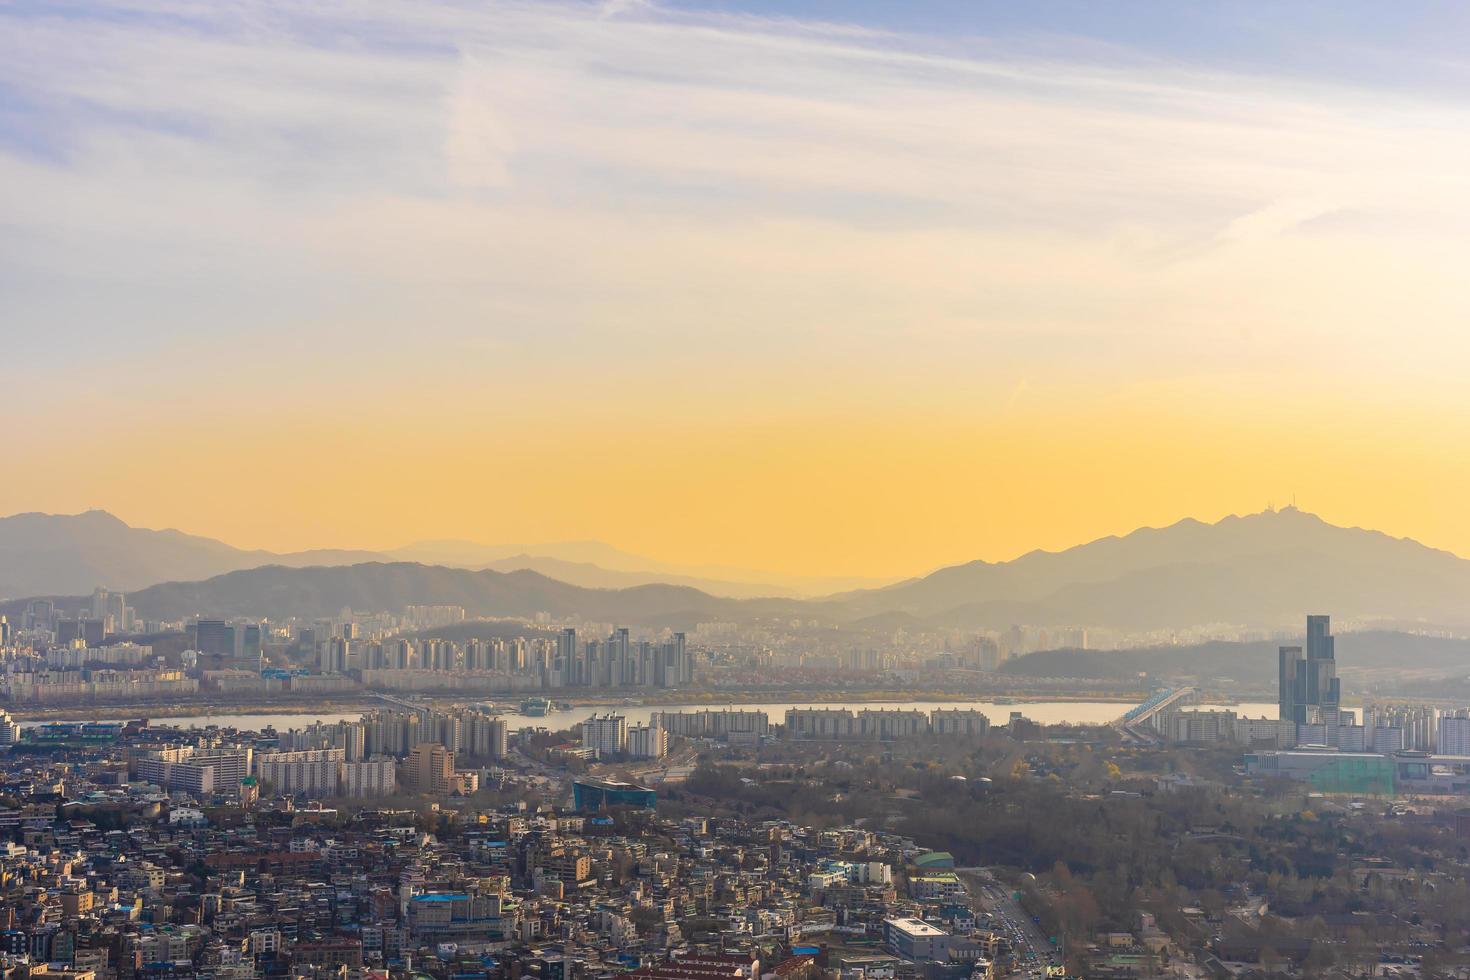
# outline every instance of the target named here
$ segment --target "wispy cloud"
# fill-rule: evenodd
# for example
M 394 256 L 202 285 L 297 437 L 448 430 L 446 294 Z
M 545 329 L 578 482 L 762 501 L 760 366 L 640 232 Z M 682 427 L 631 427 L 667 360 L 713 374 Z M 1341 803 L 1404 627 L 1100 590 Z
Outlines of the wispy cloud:
M 1178 512 L 1227 514 L 1288 481 L 1359 520 L 1464 543 L 1463 364 L 1469 355 L 1470 111 L 1429 88 L 1403 85 L 1403 58 L 1365 57 L 1393 86 L 1353 87 L 1332 76 L 1169 55 L 1166 31 L 1148 53 L 1100 39 L 1034 34 L 1023 43 L 629 3 L 395 0 L 101 0 L 88 4 L 0 3 L 0 326 L 8 367 L 0 398 L 12 455 L 0 511 L 107 503 L 145 523 L 178 524 L 269 547 L 374 544 L 387 537 L 569 538 L 596 535 L 758 567 L 891 569 L 1069 542 Z M 1463 65 L 1433 65 L 1441 92 L 1468 76 Z M 1437 529 L 1424 524 L 1431 492 L 1443 498 Z M 325 461 L 348 463 L 344 478 L 318 479 Z M 1271 27 L 1287 51 L 1291 18 Z
M 1366 333 L 1407 295 L 1423 298 L 1415 328 L 1442 339 L 1467 310 L 1447 295 L 1444 250 L 1470 219 L 1470 116 L 1462 107 L 1275 77 L 1181 68 L 1113 49 L 1058 43 L 1045 57 L 1010 55 L 991 46 L 819 23 L 667 10 L 650 4 L 360 2 L 303 6 L 251 0 L 237 4 L 121 3 L 55 13 L 44 8 L 0 9 L 0 89 L 33 110 L 0 117 L 4 285 L 39 350 L 64 343 L 81 352 L 119 330 L 144 351 L 176 342 L 183 323 L 211 322 L 211 342 L 274 328 L 336 357 L 348 322 L 366 345 L 399 343 L 384 328 L 409 311 L 434 311 L 413 335 L 458 341 L 489 331 L 531 360 L 658 363 L 672 344 L 779 366 L 825 356 L 829 370 L 952 369 L 970 359 L 1030 378 L 1072 369 L 1143 377 L 1158 362 L 1237 369 L 1319 336 L 1302 309 Z M 1330 239 L 1309 233 L 1313 219 L 1366 207 L 1379 216 L 1371 239 L 1341 225 Z M 96 294 L 97 316 L 56 319 L 50 297 L 83 280 Z M 1272 344 L 1243 350 L 1233 342 L 1243 319 Z M 1423 252 L 1425 263 L 1377 260 Z M 168 310 L 149 306 L 167 286 Z

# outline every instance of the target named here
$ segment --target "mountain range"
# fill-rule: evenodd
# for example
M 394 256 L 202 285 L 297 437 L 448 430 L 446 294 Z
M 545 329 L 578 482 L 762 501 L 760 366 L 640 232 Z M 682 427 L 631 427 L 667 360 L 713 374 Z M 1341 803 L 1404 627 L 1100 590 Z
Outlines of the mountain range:
M 284 553 L 236 548 L 222 541 L 170 529 L 156 530 L 133 527 L 106 511 L 94 510 L 74 515 L 28 513 L 0 518 L 0 597 L 86 594 L 98 587 L 131 593 L 159 583 L 200 580 L 233 571 L 275 564 L 290 568 L 404 561 L 430 565 L 502 571 L 533 570 L 562 582 L 593 588 L 626 588 L 658 583 L 689 586 L 714 595 L 734 597 L 815 596 L 879 582 L 856 577 L 810 578 L 770 578 L 759 572 L 720 566 L 681 566 L 635 555 L 594 540 L 493 546 L 458 540 L 423 541 L 387 551 L 355 550 L 318 550 Z
M 1125 629 L 1168 629 L 1216 623 L 1267 626 L 1296 623 L 1305 609 L 1329 610 L 1344 619 L 1456 625 L 1470 622 L 1470 562 L 1444 551 L 1376 531 L 1335 526 L 1310 513 L 1291 507 L 1204 523 L 1189 518 L 1163 528 L 1143 528 L 1123 536 L 1110 536 L 1059 552 L 1034 551 L 1006 563 L 970 562 L 887 587 L 831 597 L 859 615 L 903 613 L 936 625 L 1003 627 L 1011 622 L 1044 625 L 1102 625 Z
M 330 550 L 283 553 L 238 549 L 216 540 L 173 530 L 150 530 L 134 528 L 104 510 L 94 510 L 74 515 L 23 513 L 0 519 L 0 596 L 73 595 L 88 593 L 98 586 L 128 592 L 163 581 L 202 579 L 228 571 L 271 564 L 283 566 L 348 565 L 378 557 L 370 551 Z
M 1290 508 L 1204 522 L 1192 520 L 1101 539 L 1060 552 L 1033 552 L 1007 562 L 971 562 L 884 587 L 842 592 L 815 599 L 730 597 L 683 584 L 663 582 L 588 587 L 533 570 L 468 569 L 401 561 L 353 561 L 354 553 L 310 552 L 274 557 L 264 567 L 241 567 L 200 580 L 167 582 L 132 591 L 129 602 L 145 617 L 166 619 L 202 613 L 271 617 L 332 615 L 345 606 L 363 610 L 399 609 L 408 604 L 461 604 L 472 617 L 530 617 L 538 613 L 641 625 L 687 626 L 714 618 L 747 621 L 777 616 L 886 630 L 908 626 L 999 630 L 1011 625 L 1105 627 L 1133 631 L 1178 629 L 1212 624 L 1268 628 L 1297 627 L 1306 611 L 1328 611 L 1341 620 L 1388 625 L 1463 627 L 1470 622 L 1470 563 L 1447 552 L 1367 529 L 1339 527 L 1305 511 Z M 89 513 L 73 518 L 61 554 L 46 553 L 32 535 L 29 552 L 43 569 L 106 568 L 98 555 L 117 557 L 119 520 Z M 8 523 L 0 520 L 0 568 L 7 577 L 17 574 Z M 174 532 L 144 532 L 149 543 L 207 542 Z M 215 552 L 214 560 L 244 563 L 259 552 Z M 108 548 L 90 549 L 90 526 L 101 527 Z M 89 589 L 29 589 L 30 593 L 81 595 Z
M 887 584 L 888 580 L 854 576 L 794 576 L 721 565 L 689 565 L 670 563 L 624 551 L 600 541 L 576 541 L 511 545 L 487 545 L 461 540 L 422 541 L 386 552 L 384 559 L 454 567 L 503 571 L 532 570 L 562 581 L 591 588 L 620 588 L 656 583 L 685 585 L 723 597 L 818 597 L 838 591 Z

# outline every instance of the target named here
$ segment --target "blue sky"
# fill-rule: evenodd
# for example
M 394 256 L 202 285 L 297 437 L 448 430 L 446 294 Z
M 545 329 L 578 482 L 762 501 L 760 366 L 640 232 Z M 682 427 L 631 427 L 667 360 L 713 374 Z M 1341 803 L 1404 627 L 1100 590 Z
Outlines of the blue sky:
M 934 39 L 1002 41 L 1039 49 L 1069 40 L 1175 61 L 1407 87 L 1442 86 L 1452 91 L 1464 85 L 1463 48 L 1470 22 L 1470 9 L 1453 2 L 1382 3 L 1371 0 L 1300 0 L 1291 3 L 1212 0 L 1173 3 L 1168 0 L 1038 0 L 1019 4 L 989 0 L 921 0 L 899 4 L 866 0 L 771 0 L 751 2 L 677 2 L 667 5 L 685 10 L 714 11 L 848 23 Z

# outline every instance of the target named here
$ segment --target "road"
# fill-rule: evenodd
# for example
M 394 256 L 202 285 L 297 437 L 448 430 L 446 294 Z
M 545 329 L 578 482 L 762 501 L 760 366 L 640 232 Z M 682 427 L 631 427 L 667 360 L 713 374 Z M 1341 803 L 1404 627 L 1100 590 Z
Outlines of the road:
M 958 870 L 971 890 L 972 901 L 976 910 L 988 912 L 995 917 L 990 927 L 1008 938 L 1016 953 L 1016 975 L 1035 978 L 1043 977 L 1048 966 L 1060 964 L 1060 957 L 1048 938 L 1024 911 L 1012 896 L 1012 892 L 986 868 L 963 868 Z
M 682 782 L 692 772 L 698 757 L 697 747 L 687 746 L 663 758 L 635 764 L 615 764 L 592 767 L 594 772 L 616 775 L 649 785 Z

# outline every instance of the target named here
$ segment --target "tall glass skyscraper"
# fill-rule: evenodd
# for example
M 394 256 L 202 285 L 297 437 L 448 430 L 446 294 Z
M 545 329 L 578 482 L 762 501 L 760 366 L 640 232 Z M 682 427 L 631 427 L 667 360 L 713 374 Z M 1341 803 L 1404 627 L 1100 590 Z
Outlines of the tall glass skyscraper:
M 1340 682 L 1336 675 L 1334 638 L 1331 633 L 1330 617 L 1326 615 L 1308 615 L 1305 656 L 1301 646 L 1288 646 L 1279 648 L 1279 718 L 1300 724 L 1323 724 L 1336 729 L 1341 717 L 1340 707 L 1341 701 Z

